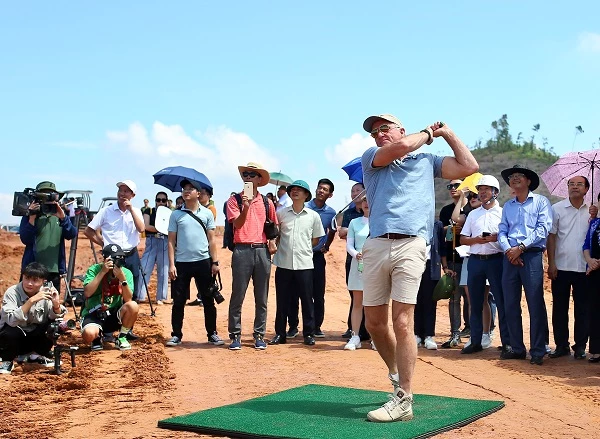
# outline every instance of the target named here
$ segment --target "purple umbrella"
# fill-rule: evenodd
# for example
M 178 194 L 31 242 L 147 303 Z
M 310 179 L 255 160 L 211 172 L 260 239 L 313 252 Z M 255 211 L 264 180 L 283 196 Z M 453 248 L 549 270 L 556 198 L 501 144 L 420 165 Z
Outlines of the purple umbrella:
M 594 184 L 594 180 L 600 180 L 600 150 L 592 150 L 581 152 L 570 152 L 563 155 L 540 176 L 553 196 L 554 195 L 567 198 L 569 196 L 567 183 L 570 178 L 577 176 L 584 176 L 590 181 L 591 187 L 585 197 L 586 203 L 591 204 L 595 201 Z

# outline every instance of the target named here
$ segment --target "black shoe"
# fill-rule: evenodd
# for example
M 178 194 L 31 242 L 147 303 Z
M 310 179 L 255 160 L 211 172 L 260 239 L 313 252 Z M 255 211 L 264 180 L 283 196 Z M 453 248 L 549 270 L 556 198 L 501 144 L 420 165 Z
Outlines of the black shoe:
M 500 359 L 504 360 L 513 359 L 522 359 L 522 360 L 526 359 L 526 352 L 517 353 L 512 350 L 512 348 L 508 348 L 503 352 L 501 353 L 500 358 Z
M 554 350 L 548 354 L 549 358 L 558 358 L 564 356 L 570 356 L 570 349 L 567 345 L 567 347 L 558 347 Z
M 189 306 L 203 306 L 203 303 L 201 299 L 200 299 L 197 298 L 192 301 L 187 303 L 186 305 Z
M 461 350 L 461 354 L 470 354 L 482 351 L 483 349 L 481 344 L 471 344 L 465 347 Z
M 351 329 L 349 329 L 341 335 L 342 338 L 349 339 L 352 335 L 352 333 Z
M 320 328 L 319 328 L 314 331 L 314 337 L 319 338 L 325 338 L 325 334 L 322 332 Z
M 304 337 L 304 344 L 310 346 L 311 346 L 315 345 L 315 341 L 313 337 L 314 336 L 308 336 Z
M 360 340 L 363 341 L 367 341 L 371 340 L 371 339 L 370 335 L 366 334 L 368 335 L 361 334 L 359 333 Z
M 270 340 L 268 344 L 271 345 L 286 344 L 286 337 L 277 334 Z
M 127 340 L 130 341 L 134 341 L 139 339 L 140 337 L 133 333 L 133 330 L 130 330 L 126 335 Z
M 532 356 L 530 360 L 530 364 L 535 365 L 540 365 L 540 367 L 543 363 L 543 357 L 541 356 Z
M 576 348 L 574 351 L 574 358 L 577 359 L 585 359 L 586 357 L 585 349 L 583 348 Z
M 470 327 L 466 326 L 465 326 L 462 331 L 460 331 L 459 335 L 462 337 L 470 336 Z
M 291 328 L 287 331 L 286 336 L 286 338 L 292 339 L 296 337 L 298 334 L 299 333 L 297 328 Z
M 588 359 L 588 362 L 593 363 L 599 363 L 600 361 L 600 356 L 593 356 Z

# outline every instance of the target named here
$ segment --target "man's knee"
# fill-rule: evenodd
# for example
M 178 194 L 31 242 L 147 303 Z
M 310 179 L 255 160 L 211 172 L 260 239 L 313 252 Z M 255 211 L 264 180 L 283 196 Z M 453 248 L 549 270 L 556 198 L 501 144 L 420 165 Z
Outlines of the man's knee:
M 84 329 L 82 333 L 82 338 L 85 343 L 91 343 L 94 339 L 98 337 L 100 333 L 100 328 L 94 325 L 93 326 L 89 326 Z
M 365 326 L 370 334 L 374 334 L 372 333 L 378 334 L 386 332 L 388 329 L 388 305 L 382 305 L 380 306 L 370 306 L 364 307 L 365 317 Z

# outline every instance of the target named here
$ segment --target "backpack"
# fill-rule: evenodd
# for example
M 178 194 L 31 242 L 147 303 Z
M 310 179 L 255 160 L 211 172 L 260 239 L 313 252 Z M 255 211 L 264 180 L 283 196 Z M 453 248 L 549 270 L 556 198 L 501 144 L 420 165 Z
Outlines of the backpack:
M 224 235 L 224 239 L 227 245 L 227 248 L 231 251 L 233 251 L 235 246 L 234 243 L 234 227 L 232 222 L 230 222 L 228 227 L 225 228 Z M 266 196 L 261 194 L 265 206 L 266 216 L 266 220 L 265 224 L 270 223 L 269 214 L 269 203 L 268 205 L 269 200 Z M 240 213 L 242 209 L 242 199 L 240 194 L 236 193 L 234 196 L 237 202 Z

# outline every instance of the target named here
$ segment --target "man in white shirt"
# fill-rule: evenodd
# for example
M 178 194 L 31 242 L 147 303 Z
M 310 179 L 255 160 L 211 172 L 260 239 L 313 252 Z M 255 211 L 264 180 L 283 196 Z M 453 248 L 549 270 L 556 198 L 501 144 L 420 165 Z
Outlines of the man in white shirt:
M 582 176 L 573 177 L 567 182 L 569 197 L 553 205 L 553 225 L 549 235 L 547 244 L 548 258 L 547 276 L 551 281 L 551 285 L 553 300 L 552 323 L 556 348 L 549 355 L 550 359 L 569 355 L 572 347 L 575 359 L 584 359 L 588 335 L 586 284 L 586 262 L 583 256 L 582 247 L 588 229 L 590 214 L 596 215 L 598 209 L 594 206 L 588 207 L 584 200 L 590 185 L 588 179 Z M 569 342 L 568 314 L 571 290 L 574 304 L 574 344 L 570 347 Z
M 118 188 L 117 197 L 117 203 L 103 208 L 96 214 L 83 233 L 94 243 L 103 248 L 107 245 L 112 244 L 120 245 L 126 256 L 124 267 L 128 268 L 132 272 L 134 281 L 133 300 L 138 301 L 140 287 L 139 276 L 140 259 L 137 249 L 140 239 L 140 235 L 145 229 L 142 212 L 139 208 L 133 206 L 131 201 L 135 196 L 138 186 L 131 180 L 124 180 L 115 184 Z
M 503 350 L 509 345 L 509 334 L 505 316 L 502 283 L 503 261 L 503 252 L 497 240 L 498 234 L 498 227 L 502 218 L 502 209 L 496 200 L 499 194 L 499 182 L 493 175 L 483 175 L 476 186 L 482 206 L 470 212 L 461 231 L 460 243 L 464 245 L 470 245 L 470 255 L 467 268 L 468 274 L 467 284 L 470 297 L 470 323 L 471 333 L 470 343 L 461 350 L 461 354 L 473 354 L 491 346 L 490 332 L 484 332 L 482 315 L 484 300 L 486 300 L 486 279 L 488 280 L 495 297 L 498 311 L 500 332 Z
M 277 196 L 278 200 L 277 201 L 276 210 L 277 212 L 284 208 L 289 207 L 293 204 L 292 200 L 287 193 L 287 188 L 285 185 L 281 185 L 278 190 Z

